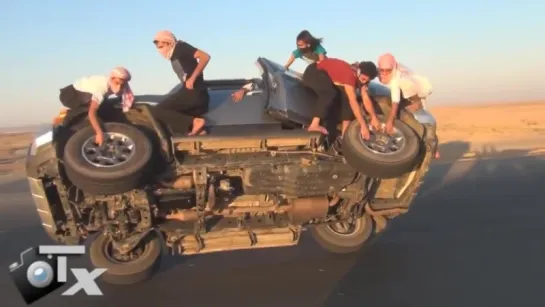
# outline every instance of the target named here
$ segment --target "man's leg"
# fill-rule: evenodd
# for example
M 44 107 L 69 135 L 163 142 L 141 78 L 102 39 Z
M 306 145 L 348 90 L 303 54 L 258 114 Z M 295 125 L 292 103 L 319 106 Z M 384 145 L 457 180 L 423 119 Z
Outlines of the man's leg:
M 194 98 L 193 100 L 194 104 L 192 108 L 186 112 L 194 117 L 192 130 L 189 135 L 194 135 L 198 134 L 202 135 L 207 133 L 203 130 L 206 123 L 205 119 L 202 117 L 208 112 L 209 106 L 210 97 L 207 88 L 200 90 L 195 90 L 194 94 Z
M 180 111 L 183 107 L 183 102 L 184 94 L 182 93 L 183 89 L 164 97 L 164 99 L 150 109 L 153 115 L 159 119 L 165 126 L 169 127 L 172 134 L 186 134 L 191 126 L 193 120 L 192 116 L 187 115 Z
M 320 120 L 326 118 L 329 110 L 337 96 L 337 90 L 328 75 L 324 72 L 318 69 L 314 63 L 308 66 L 303 75 L 303 84 L 315 92 L 316 96 L 316 100 L 313 112 L 313 118 L 308 130 L 311 131 L 318 131 L 327 134 L 327 130 L 320 124 Z
M 77 90 L 71 85 L 68 86 L 60 90 L 59 99 L 63 106 L 67 108 L 66 114 L 62 122 L 67 125 L 73 120 L 78 119 L 82 117 L 88 113 L 89 106 L 92 96 L 90 93 L 81 92 Z
M 201 90 L 199 89 L 189 90 L 184 88 L 168 96 L 156 106 L 164 117 L 171 119 L 171 116 L 165 113 L 174 111 L 180 115 L 180 121 L 183 123 L 173 123 L 169 121 L 170 125 L 177 130 L 186 127 L 187 116 L 191 116 L 192 118 L 190 126 L 191 130 L 188 135 L 194 135 L 201 131 L 205 125 L 205 121 L 202 116 L 208 111 L 209 99 L 209 95 L 206 89 Z
M 179 90 L 166 96 L 160 101 L 155 105 L 156 109 L 168 110 L 178 112 L 182 109 L 182 106 L 184 98 L 184 92 L 183 94 L 184 89 L 183 88 Z
M 345 92 L 343 87 L 337 87 L 337 88 L 339 92 L 340 113 L 341 127 L 341 137 L 345 135 L 346 130 L 351 122 L 356 119 L 350 106 L 350 104 L 349 99 Z
M 342 153 L 342 139 L 349 125 L 355 118 L 355 117 L 350 106 L 349 100 L 343 87 L 337 86 L 338 94 L 334 104 L 331 112 L 333 116 L 335 121 L 335 126 L 337 130 L 340 122 L 341 132 L 340 136 L 336 137 L 333 146 L 334 150 L 338 153 Z

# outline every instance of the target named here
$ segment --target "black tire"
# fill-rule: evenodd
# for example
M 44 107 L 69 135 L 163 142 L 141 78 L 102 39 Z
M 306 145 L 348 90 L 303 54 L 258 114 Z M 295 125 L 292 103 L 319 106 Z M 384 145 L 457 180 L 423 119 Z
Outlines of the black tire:
M 162 254 L 162 241 L 155 231 L 152 231 L 143 239 L 140 246 L 144 248 L 142 255 L 133 261 L 129 262 L 120 262 L 115 260 L 110 254 L 109 249 L 111 245 L 111 241 L 110 237 L 101 233 L 90 245 L 90 258 L 93 265 L 98 268 L 104 268 L 108 270 L 100 276 L 105 281 L 112 284 L 126 285 L 139 283 L 147 280 L 151 278 L 159 267 Z
M 363 143 L 360 131 L 360 126 L 357 121 L 353 121 L 346 130 L 342 143 L 342 152 L 348 164 L 358 171 L 366 175 L 374 178 L 383 179 L 395 178 L 404 174 L 412 170 L 418 161 L 420 154 L 420 150 L 421 142 L 416 133 L 407 125 L 401 121 L 395 119 L 394 126 L 404 137 L 405 145 L 398 151 L 386 154 L 382 154 L 374 152 Z
M 329 224 L 321 224 L 311 227 L 310 230 L 313 237 L 321 247 L 333 253 L 343 254 L 357 252 L 368 242 L 372 235 L 374 226 L 372 218 L 366 213 L 365 215 L 357 219 L 355 223 L 355 230 L 350 234 L 341 234 L 333 230 Z
M 97 167 L 87 161 L 83 156 L 82 150 L 84 143 L 95 135 L 94 131 L 91 126 L 86 127 L 72 135 L 67 142 L 64 149 L 64 166 L 67 177 L 73 184 L 85 192 L 97 195 L 112 195 L 127 192 L 138 187 L 142 184 L 152 157 L 153 151 L 153 146 L 151 141 L 144 133 L 134 126 L 120 123 L 105 123 L 105 133 L 112 132 L 120 133 L 131 139 L 134 143 L 135 152 L 133 156 L 123 164 L 109 167 Z

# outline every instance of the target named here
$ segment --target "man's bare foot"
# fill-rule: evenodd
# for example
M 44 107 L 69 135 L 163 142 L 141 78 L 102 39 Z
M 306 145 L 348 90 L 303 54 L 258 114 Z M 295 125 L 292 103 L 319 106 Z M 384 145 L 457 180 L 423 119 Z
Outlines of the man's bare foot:
M 325 135 L 328 135 L 328 130 L 321 126 L 309 126 L 307 129 L 307 131 L 314 131 L 319 132 Z
M 195 118 L 193 121 L 193 126 L 192 130 L 188 135 L 192 136 L 197 134 L 203 128 L 205 124 L 206 123 L 204 119 L 200 118 Z

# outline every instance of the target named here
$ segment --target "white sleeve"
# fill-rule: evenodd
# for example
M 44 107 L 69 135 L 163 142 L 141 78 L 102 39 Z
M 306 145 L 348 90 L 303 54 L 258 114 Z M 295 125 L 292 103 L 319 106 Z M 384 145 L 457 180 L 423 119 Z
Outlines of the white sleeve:
M 98 83 L 95 83 L 91 88 L 92 99 L 96 101 L 99 105 L 100 104 L 104 101 L 106 93 L 108 92 L 108 84 L 106 83 L 102 84 Z
M 401 91 L 399 81 L 399 77 L 396 75 L 395 77 L 394 75 L 390 84 L 391 97 L 392 103 L 396 103 L 397 104 L 400 102 L 401 98 Z
M 253 90 L 255 86 L 254 87 L 254 82 L 252 82 L 254 81 L 250 82 L 246 84 L 241 88 L 243 88 L 247 91 L 251 91 Z
M 108 83 L 108 78 L 100 76 L 94 76 L 87 78 L 78 80 L 73 84 L 76 90 L 83 92 L 90 93 L 92 96 L 92 100 L 95 100 L 99 105 L 103 102 L 106 94 L 107 94 L 109 88 Z
M 104 95 L 100 95 L 100 93 L 98 92 L 94 92 L 96 93 L 91 93 L 93 94 L 92 99 L 98 103 L 99 104 L 101 104 L 104 100 Z

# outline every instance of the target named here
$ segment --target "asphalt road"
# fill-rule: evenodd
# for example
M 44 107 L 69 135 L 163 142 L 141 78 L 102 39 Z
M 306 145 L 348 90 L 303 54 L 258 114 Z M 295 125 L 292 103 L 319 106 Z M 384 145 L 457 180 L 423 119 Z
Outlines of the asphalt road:
M 36 302 L 34 306 L 134 306 L 333 306 L 369 306 L 376 307 L 415 306 L 419 307 L 504 306 L 545 306 L 545 300 L 545 184 L 545 157 L 528 157 L 479 160 L 433 165 L 425 184 L 409 213 L 396 219 L 389 229 L 362 252 L 352 255 L 332 255 L 320 249 L 309 236 L 304 236 L 300 246 L 273 250 L 248 251 L 190 257 L 166 257 L 159 275 L 145 284 L 130 286 L 114 286 L 100 283 L 104 297 L 87 297 L 80 293 L 73 297 L 62 297 L 59 290 Z M 20 252 L 30 246 L 49 242 L 39 224 L 23 182 L 0 186 L 0 265 L 5 271 L 0 276 L 0 296 L 3 306 L 17 307 L 25 305 L 8 276 L 7 266 L 17 260 Z M 69 264 L 89 266 L 88 260 L 84 258 Z

